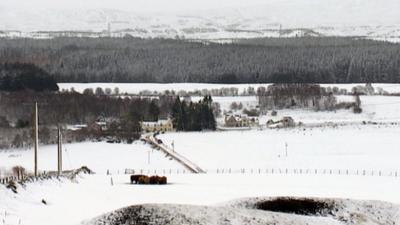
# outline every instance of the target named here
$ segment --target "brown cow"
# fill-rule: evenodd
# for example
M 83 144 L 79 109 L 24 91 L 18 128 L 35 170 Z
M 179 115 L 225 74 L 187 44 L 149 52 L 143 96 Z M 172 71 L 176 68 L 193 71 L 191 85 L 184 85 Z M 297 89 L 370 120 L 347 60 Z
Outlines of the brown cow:
M 134 184 L 132 183 L 138 184 L 138 182 L 140 178 L 140 177 L 144 177 L 146 175 L 142 175 L 138 174 L 140 175 L 131 175 L 130 180 L 131 180 L 131 184 Z

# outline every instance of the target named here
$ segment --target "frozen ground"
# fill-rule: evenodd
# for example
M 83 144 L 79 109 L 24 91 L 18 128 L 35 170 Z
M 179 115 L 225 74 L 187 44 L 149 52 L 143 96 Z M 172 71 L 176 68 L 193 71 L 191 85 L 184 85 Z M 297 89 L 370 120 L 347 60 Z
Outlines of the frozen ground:
M 399 134 L 399 126 L 378 126 L 361 125 L 357 126 L 346 126 L 334 128 L 316 128 L 303 130 L 303 128 L 276 130 L 267 129 L 262 131 L 254 130 L 248 131 L 175 133 L 164 134 L 159 137 L 167 144 L 174 142 L 175 150 L 188 157 L 202 168 L 207 170 L 228 169 L 238 170 L 242 168 L 251 169 L 291 168 L 328 169 L 364 169 L 399 170 L 398 163 L 400 139 L 398 139 Z
M 251 198 L 237 201 L 231 204 L 215 206 L 200 206 L 161 204 L 156 205 L 152 204 L 138 205 L 124 208 L 102 216 L 84 224 L 112 225 L 123 224 L 162 224 L 169 225 L 173 224 L 188 225 L 194 224 L 203 225 L 214 224 L 229 225 L 262 225 L 269 224 L 292 225 L 318 225 L 322 224 L 329 225 L 347 225 L 356 224 L 360 225 L 385 224 L 395 224 L 400 220 L 399 207 L 396 205 L 374 201 L 361 201 L 334 199 L 323 199 L 313 198 L 309 199 L 297 198 Z
M 382 200 L 400 204 L 400 199 L 396 192 L 400 187 L 400 179 L 385 177 L 354 176 L 296 175 L 285 176 L 279 175 L 246 175 L 234 174 L 230 175 L 206 174 L 201 175 L 185 174 L 168 176 L 170 184 L 165 186 L 152 186 L 130 185 L 128 175 L 107 176 L 103 175 L 86 175 L 78 179 L 78 183 L 72 183 L 66 180 L 58 181 L 49 181 L 39 182 L 20 189 L 20 193 L 16 195 L 0 186 L 0 195 L 1 199 L 0 208 L 1 218 L 6 220 L 5 224 L 52 225 L 56 224 L 63 225 L 79 224 L 83 220 L 89 220 L 104 213 L 123 207 L 139 204 L 181 204 L 213 206 L 238 198 L 268 196 L 290 196 L 336 198 L 348 198 L 364 200 Z M 47 206 L 41 203 L 42 198 L 46 200 Z M 114 185 L 110 186 L 112 177 Z
M 120 93 L 137 94 L 141 91 L 148 90 L 152 92 L 156 91 L 160 93 L 167 90 L 173 90 L 177 92 L 181 90 L 190 91 L 200 90 L 205 89 L 213 89 L 228 88 L 233 87 L 238 88 L 240 93 L 249 87 L 253 87 L 256 89 L 259 87 L 266 87 L 272 84 L 219 84 L 197 83 L 168 83 L 164 84 L 160 83 L 58 83 L 60 89 L 65 89 L 69 90 L 73 88 L 78 92 L 83 92 L 84 89 L 89 88 L 94 89 L 98 87 L 105 88 L 111 88 L 113 91 L 115 87 L 119 87 Z M 380 87 L 384 90 L 390 93 L 400 93 L 400 84 L 384 84 L 377 83 L 373 84 L 374 88 Z M 365 87 L 365 84 L 321 84 L 321 86 L 326 87 L 337 87 L 346 89 L 347 91 L 351 91 L 352 87 L 360 85 Z
M 219 208 L 225 203 L 239 198 L 284 196 L 334 198 L 348 198 L 363 201 L 360 203 L 346 202 L 346 209 L 352 210 L 347 216 L 361 208 L 356 204 L 365 204 L 374 212 L 380 212 L 380 219 L 366 221 L 363 225 L 384 224 L 389 215 L 399 215 L 397 206 L 389 207 L 385 204 L 376 202 L 364 202 L 364 200 L 376 200 L 400 204 L 400 196 L 398 192 L 400 185 L 400 169 L 398 165 L 400 140 L 399 115 L 400 105 L 397 97 L 373 96 L 362 96 L 363 114 L 356 115 L 346 110 L 334 112 L 319 112 L 295 110 L 279 111 L 277 116 L 290 115 L 296 120 L 310 123 L 323 122 L 341 123 L 348 121 L 347 125 L 273 130 L 255 130 L 245 131 L 169 133 L 158 136 L 168 145 L 174 140 L 175 150 L 209 172 L 205 174 L 183 174 L 183 167 L 160 152 L 149 147 L 140 142 L 132 144 L 82 143 L 64 145 L 64 169 L 71 169 L 86 165 L 97 173 L 93 175 L 82 175 L 74 182 L 65 179 L 40 181 L 18 188 L 19 193 L 15 194 L 0 185 L 0 225 L 71 225 L 80 223 L 120 208 L 140 204 L 172 204 L 195 205 L 199 207 L 170 205 L 164 206 L 150 206 L 146 209 L 171 213 L 181 213 L 202 212 L 197 218 L 210 217 L 211 222 L 228 214 L 238 215 L 237 225 L 247 220 L 248 216 L 256 217 L 261 221 L 269 221 L 274 217 L 278 224 L 317 224 L 320 219 L 326 224 L 345 224 L 323 218 L 292 220 L 295 216 L 284 216 L 261 212 Z M 15 165 L 21 165 L 32 171 L 33 154 L 31 150 L 0 151 L 0 172 L 9 169 Z M 126 167 L 147 173 L 168 176 L 169 185 L 161 186 L 129 185 L 129 175 L 123 174 Z M 54 170 L 56 166 L 56 146 L 41 146 L 39 150 L 39 170 Z M 252 106 L 257 104 L 255 97 L 215 97 L 215 101 L 220 102 L 223 109 L 228 107 L 232 101 L 242 102 Z M 354 214 L 356 218 L 368 218 L 373 214 L 363 211 L 364 215 Z M 361 125 L 363 120 L 380 122 L 375 125 L 371 124 Z M 344 101 L 350 96 L 338 96 Z M 397 218 L 392 224 L 400 224 Z M 240 169 L 245 169 L 245 173 L 240 173 Z M 312 173 L 318 168 L 318 174 Z M 106 175 L 108 169 L 112 175 Z M 350 170 L 349 176 L 344 172 Z M 43 198 L 47 205 L 41 203 Z M 359 171 L 358 176 L 353 171 Z
M 98 173 L 104 174 L 108 171 L 113 174 L 123 173 L 126 168 L 134 169 L 139 168 L 147 171 L 154 168 L 163 169 L 183 169 L 183 167 L 161 153 L 138 141 L 132 145 L 124 144 L 110 144 L 102 142 L 98 143 L 85 143 L 63 144 L 63 158 L 64 162 L 63 167 L 66 170 L 75 169 L 85 165 L 91 169 Z M 10 169 L 12 166 L 19 165 L 23 166 L 28 169 L 33 168 L 33 152 L 31 148 L 26 150 L 0 151 L 0 175 L 2 170 Z M 53 145 L 48 146 L 39 147 L 38 160 L 39 170 L 55 171 L 57 167 L 57 147 Z
M 399 130 L 398 126 L 382 126 L 366 125 L 362 126 L 346 126 L 338 128 L 318 128 L 302 130 L 273 130 L 237 132 L 172 133 L 160 136 L 168 144 L 173 138 L 176 150 L 188 157 L 204 169 L 208 169 L 210 173 L 198 175 L 165 171 L 170 185 L 162 186 L 129 185 L 129 175 L 121 174 L 125 167 L 157 170 L 159 174 L 163 174 L 162 170 L 168 167 L 182 170 L 182 167 L 156 150 L 151 155 L 151 164 L 146 161 L 150 148 L 138 142 L 132 145 L 97 143 L 86 143 L 65 145 L 69 156 L 65 155 L 65 163 L 67 167 L 76 167 L 86 164 L 98 173 L 94 175 L 86 175 L 79 178 L 77 183 L 66 180 L 52 180 L 37 182 L 20 188 L 17 196 L 0 185 L 0 217 L 6 224 L 51 225 L 56 224 L 65 225 L 76 224 L 122 207 L 138 204 L 155 203 L 201 205 L 211 206 L 238 198 L 268 196 L 287 196 L 337 198 L 347 198 L 363 200 L 379 200 L 400 204 L 400 197 L 396 192 L 400 187 L 400 177 L 390 176 L 378 176 L 377 171 L 399 171 L 397 159 L 400 153 L 396 147 L 400 144 L 398 140 Z M 376 175 L 345 175 L 323 174 L 320 169 L 318 174 L 298 174 L 257 173 L 257 168 L 286 168 L 356 169 L 374 171 Z M 0 163 L 8 167 L 18 163 L 31 169 L 32 151 L 9 151 L 0 153 Z M 40 169 L 51 169 L 55 167 L 55 146 L 40 147 Z M 214 168 L 246 168 L 246 173 L 217 174 Z M 106 169 L 113 170 L 112 175 L 106 176 Z M 285 143 L 288 143 L 288 157 L 285 153 Z M 47 206 L 41 203 L 42 198 L 46 200 Z M 254 174 L 250 173 L 250 168 L 254 168 Z
M 330 122 L 333 123 L 358 124 L 362 123 L 364 121 L 368 122 L 369 121 L 387 123 L 396 122 L 400 122 L 400 114 L 398 113 L 400 109 L 400 97 L 394 96 L 360 96 L 361 102 L 361 106 L 364 111 L 360 114 L 355 114 L 350 110 L 324 111 L 318 111 L 298 109 L 291 109 L 277 110 L 279 114 L 275 117 L 271 117 L 269 112 L 267 116 L 261 116 L 260 123 L 265 125 L 266 121 L 270 119 L 276 120 L 286 116 L 290 116 L 297 122 L 302 122 L 310 125 Z M 222 112 L 230 112 L 230 107 L 233 102 L 242 103 L 243 108 L 254 109 L 258 104 L 257 98 L 254 96 L 240 96 L 236 97 L 213 97 L 213 101 L 217 102 L 220 104 Z M 354 102 L 354 98 L 351 96 L 336 96 L 339 103 L 340 102 Z M 201 97 L 193 97 L 191 101 L 197 101 L 201 99 Z M 223 124 L 223 118 L 219 118 L 219 122 Z

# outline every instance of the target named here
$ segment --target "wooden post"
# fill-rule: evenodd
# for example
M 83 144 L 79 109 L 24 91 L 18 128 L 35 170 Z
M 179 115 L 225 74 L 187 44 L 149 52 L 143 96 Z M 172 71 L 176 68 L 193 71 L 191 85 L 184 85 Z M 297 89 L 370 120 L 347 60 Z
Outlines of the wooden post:
M 35 102 L 34 111 L 34 176 L 37 177 L 38 173 L 38 137 L 38 107 L 37 102 Z
M 61 175 L 62 173 L 62 138 L 61 129 L 59 125 L 58 130 L 58 152 L 57 156 L 58 154 L 57 160 L 58 158 L 58 175 Z

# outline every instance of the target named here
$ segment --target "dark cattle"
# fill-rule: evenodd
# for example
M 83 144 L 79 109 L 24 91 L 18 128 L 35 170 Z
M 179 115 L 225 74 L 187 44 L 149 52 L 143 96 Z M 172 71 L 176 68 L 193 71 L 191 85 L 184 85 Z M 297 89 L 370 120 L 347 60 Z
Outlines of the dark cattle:
M 148 176 L 140 176 L 138 182 L 138 184 L 149 184 L 150 182 L 150 180 Z
M 167 177 L 163 176 L 161 177 L 159 177 L 159 184 L 163 185 L 167 184 Z
M 131 175 L 131 184 L 135 183 L 136 184 L 161 184 L 159 185 L 167 184 L 167 179 L 165 176 L 159 177 L 161 176 L 149 176 L 151 177 L 144 175 Z
M 158 176 L 151 176 L 149 179 L 149 184 L 159 184 L 159 181 L 160 177 Z
M 145 177 L 145 175 L 131 175 L 130 180 L 131 180 L 131 184 L 134 184 L 132 183 L 138 184 L 138 182 L 140 178 L 141 177 Z

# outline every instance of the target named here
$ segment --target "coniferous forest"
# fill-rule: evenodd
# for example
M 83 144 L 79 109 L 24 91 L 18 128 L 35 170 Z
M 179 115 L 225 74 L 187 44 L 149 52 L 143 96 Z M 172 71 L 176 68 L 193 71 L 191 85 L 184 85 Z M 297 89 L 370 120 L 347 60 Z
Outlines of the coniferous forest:
M 188 103 L 184 101 L 181 101 L 179 97 L 177 97 L 173 106 L 172 107 L 172 112 L 171 114 L 173 119 L 174 127 L 179 131 L 191 131 L 212 130 L 216 130 L 216 123 L 213 112 L 212 107 L 212 96 L 205 96 L 202 101 L 196 103 L 192 102 Z
M 352 38 L 314 38 L 310 37 L 298 38 L 271 38 L 240 40 L 230 44 L 204 43 L 192 41 L 165 39 L 142 39 L 130 37 L 122 38 L 59 38 L 43 40 L 31 39 L 0 39 L 0 64 L 9 64 L 13 65 L 30 64 L 50 75 L 57 82 L 195 82 L 222 83 L 291 83 L 295 82 L 310 83 L 333 83 L 400 82 L 400 44 Z M 4 78 L 4 74 L 0 74 Z

